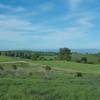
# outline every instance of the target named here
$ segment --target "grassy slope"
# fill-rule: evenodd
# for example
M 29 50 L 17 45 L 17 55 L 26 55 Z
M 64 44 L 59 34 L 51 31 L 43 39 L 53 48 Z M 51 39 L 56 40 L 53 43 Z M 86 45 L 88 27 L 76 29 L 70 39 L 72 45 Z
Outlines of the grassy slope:
M 30 78 L 6 78 L 0 79 L 0 96 L 1 100 L 100 100 L 100 85 L 99 87 L 100 81 L 94 80 L 96 79 L 75 78 L 69 77 L 71 78 L 66 78 L 68 77 L 63 75 L 63 77 L 62 79 L 61 75 L 53 79 L 49 80 L 42 77 L 44 76 L 40 76 L 37 78 L 32 77 Z M 55 77 L 54 75 L 53 77 Z
M 25 72 L 21 74 L 21 73 L 17 76 L 11 75 L 1 76 L 0 74 L 0 99 L 3 100 L 100 100 L 100 74 L 98 74 L 100 71 L 100 65 L 81 64 L 71 62 L 57 61 L 34 61 L 26 65 L 22 63 L 20 64 L 17 63 L 18 69 L 18 70 L 23 72 L 23 71 Z M 48 65 L 52 67 L 53 68 L 60 68 L 66 70 L 72 70 L 76 71 L 87 72 L 87 74 L 83 74 L 83 77 L 77 77 L 76 78 L 75 73 L 68 73 L 67 71 L 59 70 L 61 71 L 53 70 L 47 73 L 45 70 L 41 65 Z M 6 66 L 8 70 L 13 70 L 12 69 L 12 64 L 6 65 L 7 64 L 2 64 L 3 67 L 4 65 L 4 70 L 6 70 Z M 30 74 L 29 76 L 29 72 L 32 72 L 31 76 Z M 9 66 L 9 69 L 8 68 Z
M 33 63 L 39 64 L 42 65 L 40 64 L 47 65 L 48 65 L 52 67 L 56 67 L 63 68 L 76 71 L 80 71 L 86 73 L 84 72 L 89 73 L 100 73 L 100 65 L 92 64 L 84 64 L 71 62 L 61 61 L 34 61 Z
M 5 56 L 0 56 L 0 62 L 6 62 L 15 61 L 19 61 L 21 59 L 17 58 L 12 57 L 14 58 Z
M 77 54 L 73 53 L 72 56 L 72 60 L 75 61 L 81 59 L 82 57 L 86 57 L 89 62 L 100 63 L 99 59 L 100 61 L 100 57 L 96 55 L 90 54 Z
M 26 73 L 27 74 L 16 76 L 2 76 L 0 79 L 0 99 L 3 100 L 99 100 L 100 98 L 100 85 L 99 87 L 100 82 L 99 77 L 100 77 L 99 73 L 98 75 L 90 74 L 84 75 L 84 76 L 79 78 L 72 74 L 66 72 L 66 73 L 62 71 L 56 71 L 54 70 L 50 72 L 45 72 L 45 70 L 40 66 L 30 66 L 26 65 L 28 66 L 26 67 L 23 66 L 25 72 L 30 71 L 32 72 L 32 74 L 31 76 Z

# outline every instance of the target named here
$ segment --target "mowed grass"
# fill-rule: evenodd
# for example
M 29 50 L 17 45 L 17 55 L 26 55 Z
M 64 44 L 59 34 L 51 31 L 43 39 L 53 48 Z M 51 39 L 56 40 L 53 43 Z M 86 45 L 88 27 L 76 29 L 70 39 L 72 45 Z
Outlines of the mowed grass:
M 100 66 L 98 65 L 92 64 L 94 65 L 88 64 L 80 64 L 71 62 L 61 61 L 29 61 L 25 63 L 5 64 L 0 64 L 4 69 L 3 72 L 5 73 L 2 75 L 0 75 L 0 100 L 100 100 L 100 73 L 99 75 L 100 70 Z M 47 65 L 51 67 L 51 70 L 49 71 L 45 69 L 44 65 Z M 76 74 L 78 72 L 82 72 L 82 77 L 77 77 Z M 14 69 L 14 65 L 18 66 L 17 67 L 17 69 Z M 6 70 L 8 72 L 5 74 Z

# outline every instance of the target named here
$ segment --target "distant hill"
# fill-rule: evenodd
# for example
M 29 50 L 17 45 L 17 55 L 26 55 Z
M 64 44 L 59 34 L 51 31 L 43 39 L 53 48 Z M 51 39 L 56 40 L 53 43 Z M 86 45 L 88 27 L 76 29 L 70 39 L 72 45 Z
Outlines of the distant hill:
M 100 49 L 72 49 L 71 48 L 72 52 L 85 53 L 100 53 Z M 58 52 L 60 50 L 58 49 L 17 49 L 17 51 L 34 51 L 47 52 Z M 4 51 L 11 50 L 11 49 L 0 49 L 2 51 Z M 13 50 L 14 49 L 12 49 L 12 50 Z M 15 49 L 15 51 L 16 51 L 16 50 Z
M 86 53 L 99 53 L 100 51 L 100 49 L 72 49 L 73 52 Z
M 72 49 L 71 48 L 72 52 L 85 53 L 99 53 L 100 51 L 100 49 Z M 42 49 L 40 50 L 36 50 L 38 51 L 51 52 L 58 52 L 60 50 L 58 49 Z

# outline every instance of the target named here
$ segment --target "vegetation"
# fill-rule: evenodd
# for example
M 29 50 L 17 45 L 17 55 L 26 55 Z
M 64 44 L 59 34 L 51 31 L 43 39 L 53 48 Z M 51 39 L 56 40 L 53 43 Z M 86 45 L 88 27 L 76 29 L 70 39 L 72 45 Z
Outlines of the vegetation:
M 7 57 L 3 56 L 0 56 L 0 62 L 9 62 L 18 61 L 22 60 L 19 58 L 15 58 L 9 57 L 5 56 Z
M 48 65 L 53 68 L 51 72 L 50 70 L 50 74 L 48 71 L 46 72 L 43 66 L 44 65 L 37 62 L 39 61 L 34 61 L 36 62 L 18 63 L 14 64 L 20 69 L 14 71 L 15 74 L 13 74 L 12 69 L 13 64 L 1 64 L 5 69 L 5 73 L 7 74 L 0 75 L 0 99 L 3 100 L 70 100 L 96 100 L 100 99 L 100 94 L 99 96 L 100 90 L 100 85 L 99 87 L 100 82 L 99 80 L 100 74 L 95 72 L 95 73 L 91 70 L 86 72 L 86 73 L 82 73 L 77 70 L 78 69 L 77 66 L 73 66 L 75 67 L 74 71 L 69 70 L 67 66 L 71 64 L 71 63 L 66 62 L 66 68 L 64 64 L 62 67 L 60 66 L 57 67 L 57 64 L 50 61 L 47 61 L 49 65 L 49 62 L 51 62 L 54 67 Z M 78 64 L 80 65 L 80 69 L 82 72 L 82 70 L 81 65 L 85 65 L 83 64 Z M 94 65 L 88 65 L 93 68 Z M 86 70 L 87 68 L 88 70 L 87 66 L 84 66 Z M 97 66 L 93 69 L 97 70 Z M 62 61 L 60 61 L 59 64 L 62 63 Z M 64 63 L 64 60 L 63 62 Z M 100 70 L 99 71 L 100 73 Z M 84 70 L 83 71 L 84 72 Z
M 60 48 L 59 55 L 59 59 L 61 60 L 65 60 L 70 61 L 71 59 L 71 50 L 67 48 Z
M 51 69 L 51 67 L 49 66 L 45 66 L 45 70 L 48 71 L 52 70 Z
M 13 65 L 13 69 L 16 70 L 17 70 L 17 66 L 15 65 Z
M 39 60 L 37 59 L 41 56 L 40 55 L 39 53 L 34 53 L 32 57 L 32 60 Z
M 71 51 L 65 51 L 67 50 L 66 48 L 62 48 L 59 53 L 34 52 L 30 51 L 28 54 L 28 52 L 20 51 L 16 52 L 16 54 L 19 52 L 23 52 L 23 54 L 18 54 L 22 56 L 15 56 L 15 52 L 13 56 L 4 55 L 6 54 L 2 51 L 0 53 L 1 54 L 0 59 L 0 100 L 99 100 L 100 98 L 100 67 L 99 62 L 100 58 L 99 54 L 86 54 L 72 53 L 72 55 L 71 56 Z M 27 56 L 25 56 L 26 54 L 27 53 Z M 58 58 L 61 57 L 61 59 Z M 25 60 L 28 59 L 30 60 Z M 78 63 L 76 62 L 79 61 Z
M 81 72 L 76 72 L 76 76 L 78 77 L 82 77 L 83 76 Z

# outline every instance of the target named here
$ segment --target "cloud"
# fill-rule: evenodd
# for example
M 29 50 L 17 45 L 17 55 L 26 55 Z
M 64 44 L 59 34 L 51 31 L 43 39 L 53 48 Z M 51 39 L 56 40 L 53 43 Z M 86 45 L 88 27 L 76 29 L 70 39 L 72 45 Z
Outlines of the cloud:
M 51 2 L 45 2 L 47 3 L 40 4 L 38 8 L 39 11 L 40 9 L 40 12 L 48 12 L 53 10 L 54 4 Z
M 8 5 L 0 4 L 0 9 L 6 10 L 7 11 L 2 14 L 0 14 L 0 40 L 2 43 L 0 44 L 1 48 L 3 44 L 2 44 L 3 42 L 5 46 L 24 47 L 29 48 L 27 47 L 42 48 L 58 48 L 63 47 L 80 48 L 84 47 L 84 48 L 89 46 L 93 47 L 99 46 L 99 43 L 97 46 L 95 41 L 93 46 L 92 45 L 91 39 L 89 42 L 89 40 L 91 36 L 89 33 L 93 28 L 95 26 L 94 23 L 94 19 L 98 18 L 97 17 L 97 12 L 96 12 L 85 10 L 82 12 L 78 10 L 83 1 L 81 0 L 67 0 L 65 1 L 69 1 L 70 11 L 67 9 L 68 10 L 67 14 L 62 16 L 62 12 L 64 14 L 62 11 L 66 9 L 66 7 L 63 8 L 63 7 L 55 9 L 54 8 L 55 6 L 53 2 L 45 2 L 41 4 L 36 5 L 35 7 L 31 7 L 25 8 L 21 6 Z M 45 17 L 45 13 L 48 13 L 54 10 L 57 11 L 57 15 L 56 13 L 50 14 L 49 18 L 48 19 L 46 15 Z M 12 12 L 14 13 L 5 13 L 8 11 Z M 58 16 L 58 11 L 59 9 L 59 14 Z M 23 12 L 24 13 L 19 13 L 19 12 Z M 51 15 L 52 17 L 51 19 L 50 17 Z
M 7 5 L 0 3 L 0 9 L 1 9 L 11 12 L 15 13 L 19 12 L 23 12 L 27 10 L 23 7 L 21 6 L 14 7 L 10 5 Z
M 55 40 L 59 42 L 62 41 L 62 42 L 66 40 L 71 40 L 75 38 L 75 39 L 80 37 L 83 36 L 83 33 L 79 32 L 79 29 L 77 28 L 70 28 L 72 27 L 60 29 L 61 28 L 53 28 L 53 26 L 48 26 L 47 24 L 39 23 L 34 24 L 27 20 L 21 19 L 14 16 L 10 16 L 0 15 L 0 29 L 1 27 L 0 34 L 0 39 L 10 40 L 19 41 L 27 41 L 27 39 L 30 39 L 34 41 L 35 40 L 39 40 L 41 39 L 45 41 L 52 41 L 54 42 Z M 64 39 L 61 39 L 62 38 Z
M 23 7 L 19 6 L 20 7 L 13 8 L 12 7 L 11 12 L 16 12 L 14 13 L 19 12 L 23 12 L 27 10 Z
M 56 22 L 62 22 L 66 23 L 65 22 L 70 24 L 68 26 L 76 27 L 77 29 L 77 27 L 82 31 L 87 31 L 88 29 L 88 31 L 92 28 L 96 26 L 95 22 L 94 24 L 95 21 L 100 19 L 99 17 L 98 19 L 98 14 L 94 13 L 96 12 L 84 11 L 86 12 L 78 12 L 70 13 L 66 15 L 60 16 L 57 20 L 56 18 Z
M 83 0 L 69 0 L 69 2 L 70 10 L 75 11 L 80 8 L 77 7 L 79 7 L 82 1 Z
M 2 29 L 6 31 L 8 30 L 13 31 L 11 30 L 16 31 L 23 31 L 23 32 L 27 31 L 31 31 L 40 30 L 38 29 L 42 28 L 42 24 L 35 24 L 37 23 L 34 24 L 31 22 L 27 20 L 14 16 L 4 15 L 0 15 L 0 25 L 1 29 Z
M 94 25 L 91 21 L 91 19 L 89 18 L 82 17 L 84 18 L 81 18 L 78 20 L 79 24 L 83 26 L 84 27 L 88 28 L 92 28 Z
M 21 13 L 25 16 L 35 16 L 33 15 L 37 16 L 35 15 L 40 15 L 40 14 L 49 12 L 53 10 L 54 6 L 55 5 L 51 2 L 44 2 L 44 3 L 37 5 L 35 8 L 31 7 L 26 8 L 22 6 L 18 5 L 20 6 L 14 6 L 1 3 L 0 4 L 0 9 L 3 10 L 4 13 L 6 10 L 6 13 L 11 13 L 20 14 L 18 13 L 22 14 Z
M 1 2 L 0 4 L 0 8 L 3 9 L 7 9 L 12 8 L 10 6 L 2 4 Z

